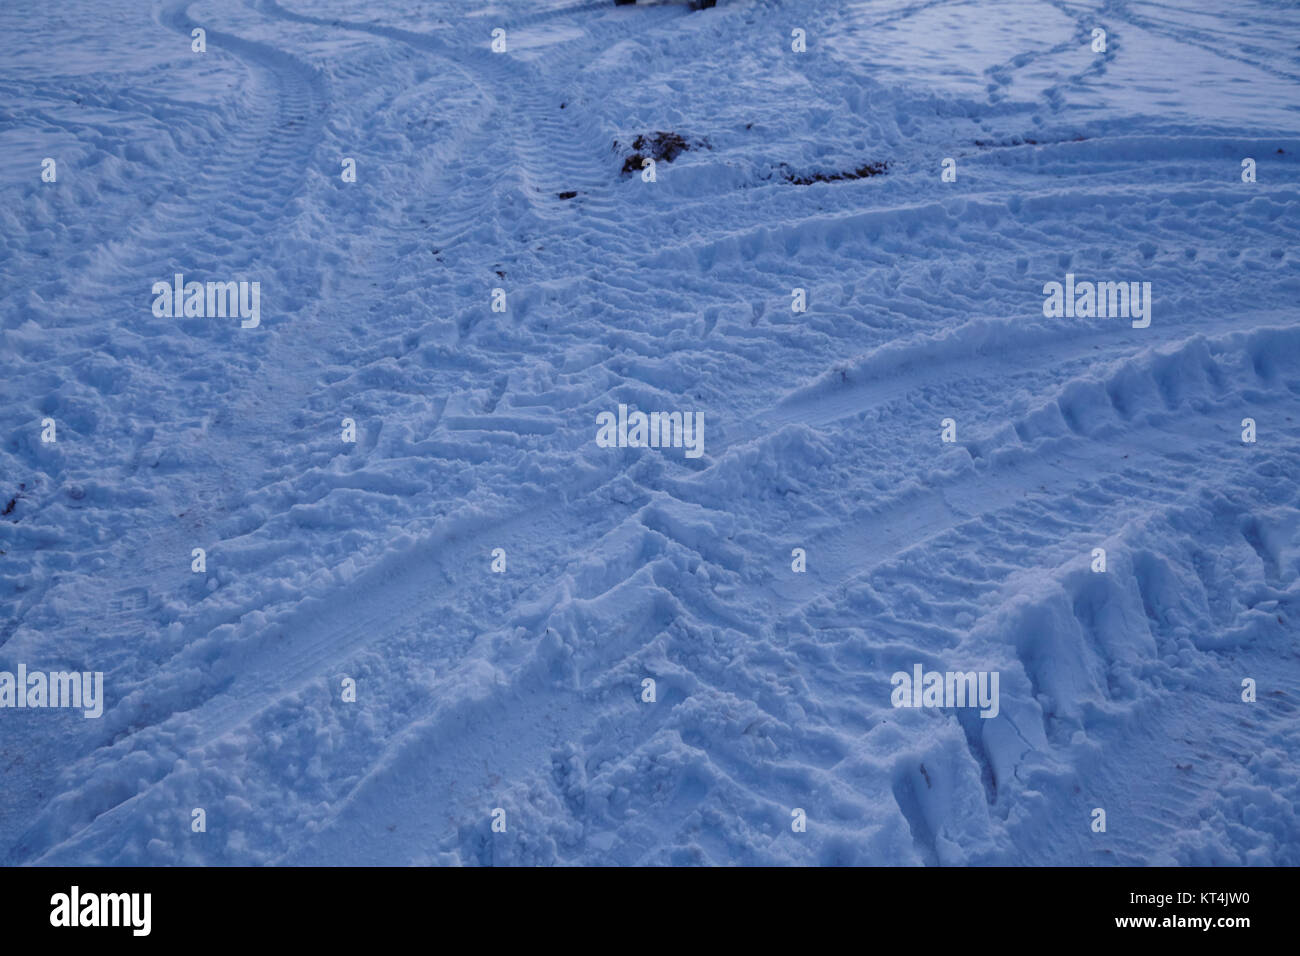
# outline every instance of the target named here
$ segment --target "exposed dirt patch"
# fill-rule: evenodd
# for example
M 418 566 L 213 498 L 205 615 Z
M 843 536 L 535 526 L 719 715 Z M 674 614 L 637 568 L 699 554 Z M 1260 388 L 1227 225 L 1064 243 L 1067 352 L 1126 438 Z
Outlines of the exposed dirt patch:
M 864 164 L 854 169 L 842 172 L 826 173 L 821 172 L 806 174 L 797 173 L 783 166 L 781 170 L 782 177 L 788 182 L 800 186 L 818 183 L 848 181 L 868 178 L 884 174 L 889 166 L 888 161 L 881 161 Z
M 982 148 L 1007 148 L 1025 145 L 1054 145 L 1069 142 L 1084 142 L 1088 137 L 1077 136 L 1066 139 L 1058 139 L 1042 141 L 1032 138 L 1012 137 L 1008 139 L 999 141 L 991 140 L 973 140 L 975 145 Z
M 19 491 L 12 497 L 11 497 L 2 511 L 0 511 L 0 516 L 8 516 L 14 512 L 18 500 L 24 497 L 23 493 L 26 487 L 26 482 L 19 484 Z
M 694 149 L 711 147 L 707 140 L 701 139 L 690 141 L 678 133 L 667 131 L 658 131 L 651 134 L 640 134 L 631 143 L 632 154 L 626 157 L 621 172 L 625 175 L 640 171 L 646 158 L 653 158 L 656 163 L 663 162 L 670 163 L 682 153 Z M 620 142 L 615 140 L 613 145 L 616 152 L 622 148 Z

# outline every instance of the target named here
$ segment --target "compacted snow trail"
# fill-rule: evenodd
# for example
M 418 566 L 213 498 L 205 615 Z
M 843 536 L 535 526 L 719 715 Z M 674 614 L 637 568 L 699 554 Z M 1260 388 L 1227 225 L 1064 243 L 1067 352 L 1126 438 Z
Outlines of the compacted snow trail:
M 1300 594 L 1300 62 L 1297 9 L 1260 0 L 1097 3 L 1014 0 L 807 2 L 736 0 L 696 13 L 683 4 L 244 0 L 85 3 L 86 16 L 40 17 L 22 0 L 0 13 L 0 397 L 0 669 L 104 671 L 105 714 L 0 708 L 0 859 L 7 863 L 1295 864 L 1300 861 L 1297 599 Z M 198 281 L 259 281 L 261 319 L 158 315 L 150 288 L 178 273 Z M 914 669 L 999 674 L 996 715 L 963 706 L 894 707 L 891 677 Z M 602 448 L 596 417 L 620 409 L 703 414 L 702 448 Z M 1150 283 L 1143 316 L 1046 315 L 1044 285 L 1069 282 Z M 58 159 L 57 182 L 40 181 L 43 157 Z

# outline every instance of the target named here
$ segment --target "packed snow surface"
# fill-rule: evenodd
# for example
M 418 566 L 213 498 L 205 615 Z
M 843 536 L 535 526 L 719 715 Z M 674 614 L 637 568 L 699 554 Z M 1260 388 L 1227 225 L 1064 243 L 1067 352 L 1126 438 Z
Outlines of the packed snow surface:
M 103 716 L 55 707 L 0 708 L 0 862 L 11 864 L 1300 864 L 1300 7 L 1284 0 L 725 0 L 715 8 L 537 0 L 76 0 L 6 0 L 0 22 L 0 670 L 103 672 Z M 917 669 L 998 675 L 996 714 L 968 706 L 897 707 L 893 675 Z M 698 457 L 681 447 L 606 447 L 597 419 L 621 409 L 703 416 Z M 259 283 L 259 318 L 183 314 L 152 289 L 182 281 Z M 1049 282 L 1143 286 L 1148 319 L 1045 310 Z

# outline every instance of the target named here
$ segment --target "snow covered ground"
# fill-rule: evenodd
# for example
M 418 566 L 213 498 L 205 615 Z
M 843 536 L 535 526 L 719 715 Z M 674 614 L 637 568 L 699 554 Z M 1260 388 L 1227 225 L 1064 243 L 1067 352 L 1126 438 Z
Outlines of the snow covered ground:
M 1300 8 L 1285 0 L 725 0 L 714 10 L 555 0 L 77 0 L 7 0 L 0 21 L 0 670 L 104 672 L 103 717 L 68 708 L 0 708 L 0 863 L 191 864 L 1300 864 Z M 703 414 L 703 449 L 601 447 L 596 418 L 620 408 Z M 892 676 L 924 671 L 997 673 L 999 707 L 894 707 Z M 1149 327 L 1127 317 L 1045 316 L 1045 284 L 1150 282 Z M 153 284 L 258 281 L 260 319 L 159 315 Z M 659 131 L 686 146 L 645 180 L 639 161 Z

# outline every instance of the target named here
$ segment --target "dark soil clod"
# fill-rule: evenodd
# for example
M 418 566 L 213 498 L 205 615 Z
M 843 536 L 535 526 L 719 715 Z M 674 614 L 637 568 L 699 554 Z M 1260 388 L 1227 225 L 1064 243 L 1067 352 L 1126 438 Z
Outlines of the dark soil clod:
M 710 148 L 708 141 L 702 139 L 692 143 L 676 132 L 658 131 L 652 134 L 640 134 L 633 140 L 631 147 L 634 151 L 625 161 L 621 171 L 625 175 L 641 170 L 645 158 L 652 158 L 657 162 L 671 162 L 684 152 L 696 148 Z M 615 150 L 620 146 L 617 139 L 614 143 Z
M 860 166 L 853 170 L 836 173 L 817 173 L 806 175 L 800 175 L 787 170 L 783 173 L 786 181 L 796 185 L 809 185 L 815 183 L 846 181 L 856 180 L 881 175 L 885 173 L 888 167 L 888 162 L 873 162 Z

